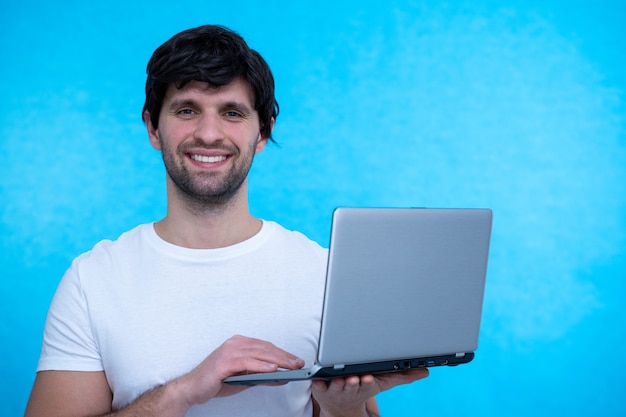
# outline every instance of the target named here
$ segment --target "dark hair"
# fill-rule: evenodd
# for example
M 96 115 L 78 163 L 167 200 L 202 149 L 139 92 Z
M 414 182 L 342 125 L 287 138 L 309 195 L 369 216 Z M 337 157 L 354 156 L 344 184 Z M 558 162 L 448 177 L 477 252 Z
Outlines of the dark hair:
M 143 110 L 150 112 L 150 119 L 154 128 L 158 128 L 159 116 L 165 94 L 169 85 L 175 82 L 176 88 L 183 88 L 189 81 L 198 81 L 207 83 L 214 88 L 225 85 L 240 77 L 249 82 L 254 94 L 254 107 L 259 116 L 261 134 L 271 140 L 271 120 L 278 117 L 279 107 L 274 94 L 274 78 L 268 65 L 259 53 L 251 49 L 240 35 L 222 26 L 212 25 L 205 25 L 178 33 L 155 50 L 147 65 L 146 98 Z

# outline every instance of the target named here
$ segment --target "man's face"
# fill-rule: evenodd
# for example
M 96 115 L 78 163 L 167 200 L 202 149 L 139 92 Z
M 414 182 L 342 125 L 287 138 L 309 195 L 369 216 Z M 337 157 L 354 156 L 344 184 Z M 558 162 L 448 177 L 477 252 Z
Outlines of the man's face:
M 246 180 L 254 155 L 262 150 L 268 139 L 261 136 L 259 118 L 253 104 L 255 99 L 248 83 L 239 78 L 230 83 L 218 88 L 213 88 L 204 83 L 192 81 L 180 90 L 174 85 L 170 85 L 165 96 L 159 118 L 159 128 L 154 130 L 148 116 L 144 114 L 152 146 L 161 150 L 168 175 L 172 183 L 185 197 L 199 203 L 220 204 L 228 202 L 239 191 Z

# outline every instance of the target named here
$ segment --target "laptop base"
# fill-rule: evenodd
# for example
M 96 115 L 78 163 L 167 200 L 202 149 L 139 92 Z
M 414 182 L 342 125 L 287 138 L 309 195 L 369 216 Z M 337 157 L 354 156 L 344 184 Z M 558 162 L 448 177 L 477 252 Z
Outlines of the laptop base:
M 359 375 L 387 373 L 408 371 L 412 369 L 426 368 L 438 366 L 454 366 L 470 362 L 474 357 L 473 351 L 463 354 L 442 355 L 433 357 L 371 363 L 328 367 L 324 367 L 317 365 L 306 369 L 282 371 L 234 376 L 225 379 L 224 382 L 230 385 L 252 386 L 256 385 L 308 380 L 331 380 L 335 378 Z

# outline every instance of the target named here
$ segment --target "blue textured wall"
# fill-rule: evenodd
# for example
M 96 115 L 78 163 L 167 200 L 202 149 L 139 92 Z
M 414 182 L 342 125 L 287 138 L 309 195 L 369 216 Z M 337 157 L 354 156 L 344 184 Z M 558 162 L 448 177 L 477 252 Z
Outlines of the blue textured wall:
M 492 207 L 496 216 L 480 347 L 474 363 L 454 369 L 435 369 L 427 380 L 383 394 L 379 400 L 385 416 L 619 416 L 626 412 L 619 399 L 626 390 L 626 371 L 620 354 L 626 342 L 624 298 L 626 294 L 626 143 L 624 94 L 626 87 L 626 7 L 624 1 L 566 2 L 519 1 L 495 2 L 360 1 L 254 2 L 115 2 L 2 2 L 0 9 L 0 232 L 0 386 L 2 415 L 21 415 L 33 380 L 46 311 L 55 288 L 71 259 L 103 238 L 113 238 L 136 224 L 158 219 L 165 213 L 164 176 L 159 155 L 149 146 L 140 117 L 145 65 L 153 49 L 179 30 L 206 23 L 220 23 L 235 28 L 267 58 L 275 73 L 281 111 L 275 135 L 281 147 L 269 147 L 257 158 L 251 180 L 251 204 L 256 215 L 281 222 L 327 244 L 331 208 L 340 205 Z

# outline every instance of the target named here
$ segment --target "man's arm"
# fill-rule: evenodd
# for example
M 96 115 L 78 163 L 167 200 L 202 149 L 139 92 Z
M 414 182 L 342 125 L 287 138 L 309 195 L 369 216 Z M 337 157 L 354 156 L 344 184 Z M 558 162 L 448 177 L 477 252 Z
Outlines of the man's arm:
M 25 413 L 25 417 L 29 417 L 49 415 L 62 416 L 60 415 L 75 416 L 101 415 L 111 412 L 112 395 L 105 376 L 103 372 L 42 371 L 37 374 Z
M 176 396 L 174 384 L 158 387 L 144 394 L 128 407 L 116 413 L 112 413 L 112 394 L 105 376 L 104 372 L 56 371 L 44 371 L 38 372 L 31 394 L 24 417 L 47 416 L 51 415 L 58 416 L 124 416 L 183 415 L 187 408 L 180 400 L 182 396 Z
M 304 361 L 268 342 L 241 336 L 233 336 L 213 352 L 195 368 L 188 373 L 166 384 L 150 390 L 124 409 L 112 413 L 112 395 L 104 372 L 43 371 L 38 373 L 24 417 L 56 416 L 79 417 L 101 415 L 108 415 L 118 417 L 140 416 L 145 417 L 182 417 L 192 405 L 205 403 L 213 398 L 233 395 L 248 388 L 228 385 L 222 382 L 226 377 L 244 372 L 275 372 L 278 368 L 297 369 L 304 365 Z

